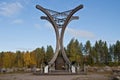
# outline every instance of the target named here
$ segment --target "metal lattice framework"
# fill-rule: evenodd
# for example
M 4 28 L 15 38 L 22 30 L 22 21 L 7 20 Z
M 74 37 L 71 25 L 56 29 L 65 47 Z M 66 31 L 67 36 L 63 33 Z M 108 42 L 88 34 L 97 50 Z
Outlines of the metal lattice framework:
M 44 8 L 39 5 L 36 5 L 36 8 L 40 10 L 47 15 L 45 16 L 41 16 L 41 19 L 44 19 L 49 21 L 52 25 L 55 31 L 56 35 L 56 47 L 55 54 L 49 63 L 49 65 L 55 64 L 54 63 L 59 53 L 60 50 L 65 61 L 69 66 L 71 63 L 66 55 L 65 50 L 64 52 L 63 40 L 64 34 L 66 27 L 71 20 L 79 19 L 79 17 L 77 16 L 73 16 L 74 13 L 83 8 L 83 5 L 80 5 L 75 8 L 74 9 L 62 12 L 59 12 Z M 62 30 L 59 30 L 60 29 Z

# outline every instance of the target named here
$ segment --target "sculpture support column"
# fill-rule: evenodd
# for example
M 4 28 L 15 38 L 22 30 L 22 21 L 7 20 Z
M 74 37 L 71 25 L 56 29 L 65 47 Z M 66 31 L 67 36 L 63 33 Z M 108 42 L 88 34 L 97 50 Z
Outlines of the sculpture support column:
M 40 10 L 47 15 L 45 16 L 41 16 L 41 19 L 44 19 L 49 21 L 52 25 L 55 31 L 56 35 L 56 48 L 55 53 L 53 57 L 49 63 L 49 67 L 50 66 L 55 63 L 56 58 L 57 59 L 59 52 L 60 51 L 66 64 L 71 65 L 71 63 L 68 58 L 64 50 L 63 41 L 64 33 L 66 28 L 68 24 L 71 20 L 74 20 L 80 18 L 77 16 L 73 16 L 74 13 L 83 8 L 83 5 L 80 5 L 73 9 L 68 11 L 63 12 L 59 12 L 47 9 L 44 8 L 39 5 L 36 5 L 36 8 Z M 61 29 L 61 32 L 59 32 L 59 29 Z

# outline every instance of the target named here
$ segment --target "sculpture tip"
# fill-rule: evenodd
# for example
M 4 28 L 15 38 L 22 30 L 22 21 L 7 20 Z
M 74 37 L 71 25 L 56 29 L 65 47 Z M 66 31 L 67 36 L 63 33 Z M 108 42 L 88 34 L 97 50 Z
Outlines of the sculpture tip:
M 85 6 L 82 4 L 79 5 L 83 8 Z
M 40 5 L 36 5 L 36 8 L 39 9 Z

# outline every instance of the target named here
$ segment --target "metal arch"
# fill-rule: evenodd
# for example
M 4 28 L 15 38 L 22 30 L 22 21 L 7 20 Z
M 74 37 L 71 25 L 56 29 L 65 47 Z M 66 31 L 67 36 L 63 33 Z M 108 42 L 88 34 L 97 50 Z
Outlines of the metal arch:
M 62 52 L 64 59 L 66 59 L 66 62 L 67 60 L 69 64 L 71 62 L 65 57 L 67 57 L 64 50 L 63 44 L 63 40 L 64 34 L 66 27 L 70 21 L 71 18 L 74 13 L 83 8 L 83 5 L 79 5 L 79 6 L 72 10 L 72 11 L 68 16 L 63 26 L 61 36 L 61 41 L 60 39 L 61 43 L 60 41 Z
M 39 5 L 36 5 L 36 8 L 40 10 L 47 15 L 48 18 L 50 22 L 53 26 L 56 34 L 56 41 L 57 39 L 56 44 L 56 48 L 55 53 L 56 53 L 53 58 L 52 59 L 49 63 L 50 64 L 52 64 L 55 60 L 55 58 L 54 57 L 57 57 L 59 50 L 59 44 L 60 46 L 59 37 L 59 32 L 57 28 L 57 25 L 54 21 L 52 17 L 46 10 L 47 9 L 45 9 Z
M 50 21 L 51 23 L 52 21 L 51 25 L 52 24 L 55 30 L 56 32 L 57 30 L 56 23 L 54 22 L 53 17 L 47 12 L 49 11 L 45 11 L 47 10 L 39 5 L 36 5 L 36 8 L 40 10 L 47 15 L 47 16 Z
M 83 8 L 83 5 L 80 5 L 74 9 L 73 10 L 68 16 L 66 20 L 64 25 L 63 26 L 63 27 L 62 32 L 63 30 L 62 36 L 64 33 L 65 29 L 69 22 L 73 14 L 79 10 Z
M 64 34 L 66 27 L 68 24 L 73 14 L 79 10 L 83 8 L 83 5 L 80 5 L 74 9 L 73 10 L 68 16 L 63 26 L 61 35 L 61 39 L 62 49 L 63 47 L 63 40 Z

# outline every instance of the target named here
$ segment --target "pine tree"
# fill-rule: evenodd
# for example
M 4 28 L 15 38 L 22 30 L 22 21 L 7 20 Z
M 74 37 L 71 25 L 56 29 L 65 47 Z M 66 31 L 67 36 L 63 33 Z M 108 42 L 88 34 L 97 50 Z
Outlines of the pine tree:
M 85 55 L 85 63 L 90 65 L 92 63 L 92 59 L 91 48 L 91 44 L 89 40 L 88 40 L 85 45 L 84 49 Z
M 47 63 L 51 61 L 50 60 L 53 58 L 54 52 L 54 51 L 52 47 L 53 46 L 47 46 L 47 50 L 45 56 L 45 64 L 49 64 Z
M 82 50 L 81 46 L 78 41 L 76 38 L 76 40 L 74 39 L 73 38 L 67 46 L 67 53 L 68 57 L 72 63 L 80 64 L 82 62 L 81 58 L 82 60 Z

